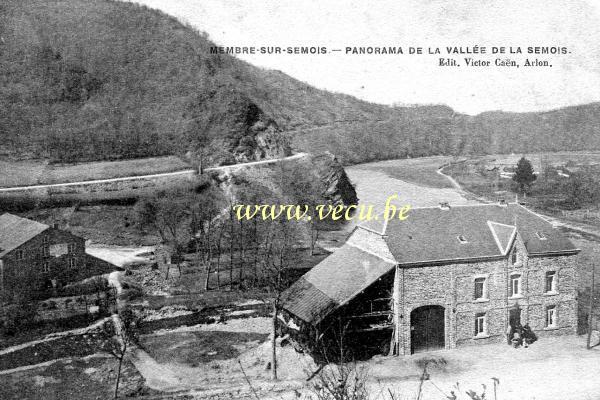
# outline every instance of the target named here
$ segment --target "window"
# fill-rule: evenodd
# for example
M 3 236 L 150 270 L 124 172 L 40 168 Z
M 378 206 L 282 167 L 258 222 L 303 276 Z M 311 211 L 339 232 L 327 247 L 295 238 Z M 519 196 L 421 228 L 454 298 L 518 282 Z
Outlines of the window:
M 18 260 L 23 260 L 24 258 L 24 251 L 21 249 L 17 250 L 16 249 L 15 255 L 15 259 Z
M 49 255 L 49 247 L 47 246 L 42 246 L 40 249 L 40 253 L 42 257 L 48 257 Z
M 75 251 L 75 244 L 73 243 L 69 243 L 68 246 L 68 253 L 74 253 Z
M 548 306 L 546 309 L 546 327 L 553 328 L 551 327 L 556 327 L 557 319 L 556 306 Z
M 468 241 L 465 236 L 461 235 L 460 234 L 457 238 L 461 244 L 465 244 L 469 242 Z
M 45 261 L 42 268 L 44 273 L 49 273 L 50 271 L 49 262 Z
M 74 258 L 70 258 L 69 261 L 69 267 L 71 268 L 75 268 L 76 264 L 76 260 Z
M 547 240 L 547 238 L 544 234 L 543 232 L 536 231 L 538 232 L 535 233 L 539 240 Z
M 487 291 L 486 278 L 482 277 L 478 278 L 475 278 L 474 283 L 474 298 L 475 300 L 482 299 L 486 299 L 487 297 Z
M 557 292 L 557 281 L 556 272 L 554 271 L 547 271 L 545 277 L 545 292 L 548 293 L 553 293 Z
M 521 275 L 519 274 L 514 274 L 510 276 L 510 296 L 512 297 L 521 295 Z
M 516 249 L 514 249 L 511 254 L 511 261 L 513 265 L 517 264 L 518 262 L 518 254 Z
M 474 331 L 475 336 L 481 336 L 486 334 L 486 317 L 485 313 L 479 313 L 475 315 L 475 333 Z
M 42 241 L 43 244 L 46 245 L 49 243 L 49 239 L 48 236 L 43 236 Z

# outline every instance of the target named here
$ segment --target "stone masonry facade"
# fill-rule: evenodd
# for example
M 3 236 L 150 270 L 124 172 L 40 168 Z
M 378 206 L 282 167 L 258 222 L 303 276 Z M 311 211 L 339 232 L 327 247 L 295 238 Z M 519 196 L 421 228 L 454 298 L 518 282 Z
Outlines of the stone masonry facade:
M 444 307 L 444 347 L 449 349 L 457 346 L 504 341 L 509 320 L 509 310 L 517 306 L 521 309 L 520 320 L 522 324 L 528 323 L 539 337 L 561 334 L 575 334 L 577 327 L 577 292 L 576 288 L 577 256 L 559 256 L 529 257 L 519 235 L 508 257 L 485 261 L 414 267 L 399 266 L 395 269 L 399 279 L 399 316 L 397 324 L 400 354 L 411 354 L 411 312 L 421 306 L 437 305 Z M 475 299 L 475 282 L 476 278 L 484 279 L 484 298 Z M 475 335 L 475 320 L 477 316 L 484 316 L 484 328 L 482 333 Z M 520 279 L 519 294 L 510 296 L 510 286 L 512 279 Z M 555 290 L 547 291 L 546 274 L 555 274 Z M 554 321 L 548 325 L 548 308 L 555 308 Z M 516 250 L 515 260 L 512 254 Z
M 25 292 L 37 292 L 53 286 L 60 286 L 79 281 L 89 277 L 113 271 L 115 267 L 104 261 L 88 255 L 85 251 L 85 240 L 66 231 L 53 228 L 49 228 L 9 253 L 3 257 L 0 272 L 0 303 L 5 302 L 10 303 Z

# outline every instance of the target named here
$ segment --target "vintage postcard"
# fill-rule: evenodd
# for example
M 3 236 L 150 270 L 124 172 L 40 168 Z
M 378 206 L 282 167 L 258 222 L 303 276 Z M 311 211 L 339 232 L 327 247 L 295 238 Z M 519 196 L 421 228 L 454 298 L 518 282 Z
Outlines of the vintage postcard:
M 0 0 L 0 399 L 81 400 L 114 399 L 176 400 L 205 399 L 298 400 L 597 400 L 600 396 L 600 201 L 600 5 L 592 0 L 464 0 L 332 0 Z

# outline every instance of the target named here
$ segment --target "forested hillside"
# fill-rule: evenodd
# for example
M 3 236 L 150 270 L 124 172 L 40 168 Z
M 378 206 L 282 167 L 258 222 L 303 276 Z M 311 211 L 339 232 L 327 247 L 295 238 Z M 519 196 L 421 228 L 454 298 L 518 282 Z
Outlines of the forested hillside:
M 349 96 L 319 90 L 276 71 L 262 70 L 227 55 L 210 55 L 209 48 L 212 44 L 205 35 L 160 12 L 133 4 L 104 0 L 3 0 L 0 8 L 0 156 L 17 159 L 42 158 L 63 162 L 127 158 L 173 154 L 204 158 L 213 165 L 280 156 L 290 152 L 290 147 L 314 152 L 329 150 L 345 163 L 411 156 L 566 149 L 600 149 L 598 104 L 569 108 L 547 113 L 487 113 L 474 117 L 462 115 L 445 106 L 396 108 L 368 103 Z

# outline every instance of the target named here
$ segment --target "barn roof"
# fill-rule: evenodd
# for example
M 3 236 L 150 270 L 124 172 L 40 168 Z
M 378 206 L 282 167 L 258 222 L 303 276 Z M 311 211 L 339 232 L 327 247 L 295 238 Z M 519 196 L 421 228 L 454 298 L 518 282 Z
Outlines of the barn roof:
M 35 221 L 23 218 L 7 213 L 0 215 L 0 258 L 33 238 L 50 227 L 49 226 Z
M 318 323 L 331 311 L 347 302 L 364 290 L 396 265 L 409 267 L 413 266 L 506 257 L 517 234 L 521 237 L 529 255 L 576 254 L 579 250 L 547 221 L 540 216 L 517 204 L 485 204 L 469 206 L 457 206 L 446 209 L 434 207 L 412 209 L 407 220 L 371 221 L 357 228 L 344 245 L 316 266 L 284 293 L 283 308 L 310 323 Z
M 383 259 L 371 253 L 348 244 L 345 244 L 304 275 L 285 292 L 282 301 L 283 308 L 307 322 L 315 324 L 321 321 L 328 313 L 347 302 L 373 283 L 387 272 L 394 268 L 394 263 L 388 260 Z

